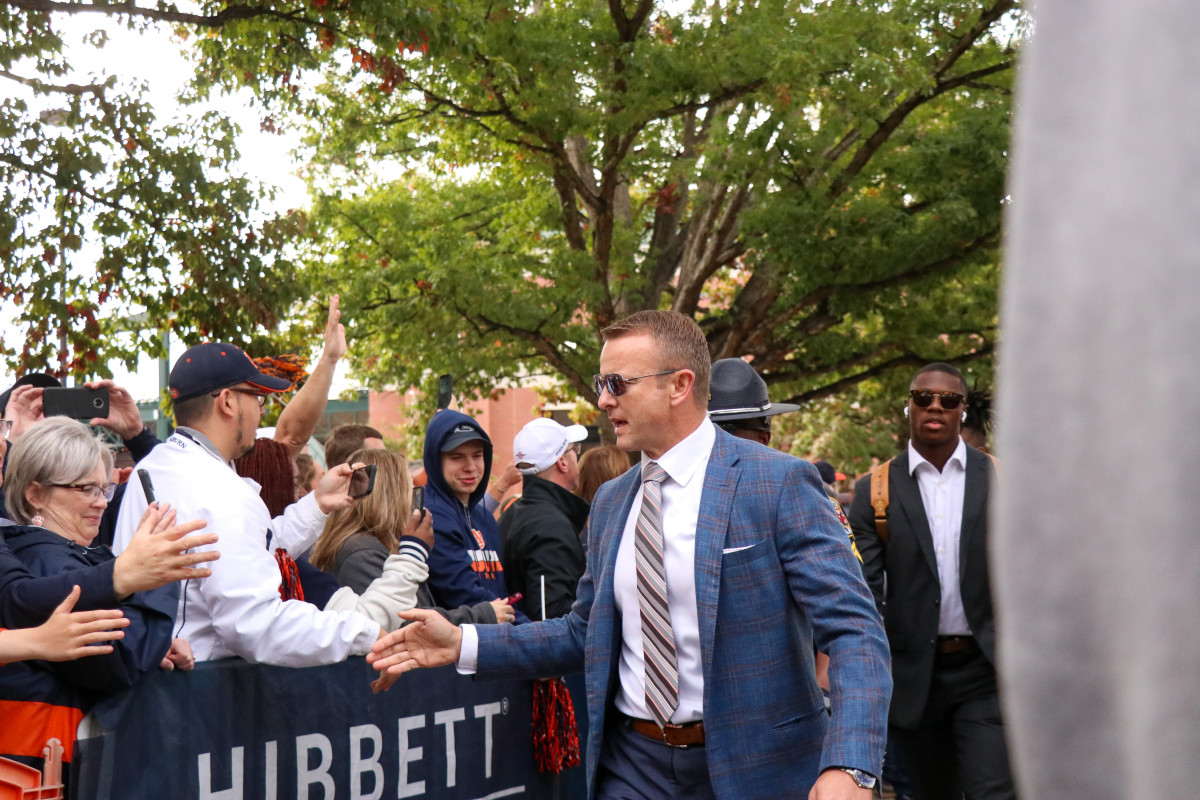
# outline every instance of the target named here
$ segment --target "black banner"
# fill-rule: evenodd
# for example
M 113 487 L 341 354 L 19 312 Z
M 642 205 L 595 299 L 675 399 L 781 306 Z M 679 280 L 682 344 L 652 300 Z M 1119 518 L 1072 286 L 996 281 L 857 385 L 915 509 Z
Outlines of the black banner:
M 369 685 L 377 674 L 359 657 L 343 663 L 303 669 L 250 665 L 237 658 L 198 664 L 193 672 L 163 672 L 150 676 L 136 687 L 104 701 L 94 711 L 100 734 L 79 741 L 72 773 L 73 796 L 84 800 L 170 797 L 179 800 L 368 800 L 419 797 L 473 800 L 506 798 L 583 798 L 586 793 L 583 767 L 571 769 L 559 776 L 536 773 L 530 732 L 532 681 L 476 681 L 449 668 L 408 672 L 386 694 L 372 695 Z M 586 710 L 581 675 L 570 681 L 582 740 L 586 737 Z

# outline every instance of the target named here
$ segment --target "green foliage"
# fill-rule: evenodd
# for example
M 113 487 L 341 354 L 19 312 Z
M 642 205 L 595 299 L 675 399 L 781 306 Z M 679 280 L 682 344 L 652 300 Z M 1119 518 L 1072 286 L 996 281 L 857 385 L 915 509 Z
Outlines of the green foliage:
M 343 294 L 359 363 L 373 383 L 412 386 L 450 370 L 478 397 L 502 381 L 548 372 L 589 402 L 601 327 L 639 308 L 673 308 L 695 316 L 706 329 L 715 357 L 749 356 L 782 396 L 809 401 L 935 358 L 989 358 L 995 335 L 999 232 L 1009 120 L 1012 47 L 1020 17 L 1013 2 L 764 2 L 721 6 L 544 2 L 510 6 L 468 1 L 434 7 L 312 4 L 309 25 L 284 17 L 225 28 L 203 43 L 202 87 L 250 85 L 270 108 L 307 117 L 318 195 L 305 270 L 318 286 Z
M 181 121 L 161 122 L 144 97 L 145 85 L 110 76 L 79 83 L 65 52 L 60 18 L 5 3 L 0 12 L 0 203 L 0 300 L 15 310 L 21 341 L 0 341 L 0 353 L 14 372 L 46 367 L 63 374 L 107 376 L 110 358 L 132 363 L 138 352 L 159 353 L 161 329 L 169 325 L 175 335 L 190 343 L 209 338 L 246 342 L 275 332 L 301 290 L 292 267 L 279 253 L 304 225 L 300 216 L 264 220 L 254 214 L 263 191 L 229 171 L 235 159 L 235 126 L 212 111 Z M 103 48 L 108 38 L 101 31 L 85 38 L 89 46 Z M 142 310 L 139 322 L 118 321 Z
M 914 367 L 933 359 L 987 365 L 993 349 L 1012 68 L 1024 18 L 1017 0 L 759 0 L 755 3 L 541 0 L 521 3 L 469 0 L 430 5 L 378 0 L 313 0 L 233 7 L 211 0 L 189 15 L 164 2 L 136 13 L 174 23 L 192 38 L 198 63 L 195 96 L 247 86 L 262 105 L 266 125 L 300 124 L 306 131 L 315 201 L 307 226 L 297 226 L 303 265 L 298 279 L 318 293 L 340 292 L 357 365 L 374 385 L 432 388 L 433 375 L 453 371 L 464 394 L 482 396 L 500 383 L 549 373 L 567 396 L 595 402 L 591 384 L 603 326 L 640 308 L 673 308 L 695 317 L 706 330 L 714 357 L 750 357 L 781 400 L 811 401 L 853 391 L 880 394 Z M 846 427 L 847 459 L 895 444 Z M 811 413 L 813 425 L 836 426 L 819 405 Z M 266 281 L 253 296 L 271 298 Z

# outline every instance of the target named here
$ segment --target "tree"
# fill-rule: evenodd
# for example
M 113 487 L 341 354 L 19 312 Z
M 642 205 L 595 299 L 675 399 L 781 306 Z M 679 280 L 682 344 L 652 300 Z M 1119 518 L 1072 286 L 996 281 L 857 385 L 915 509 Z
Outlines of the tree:
M 357 325 L 359 363 L 374 380 L 409 385 L 451 368 L 482 393 L 504 378 L 548 372 L 589 402 L 600 328 L 637 309 L 670 307 L 695 316 L 707 332 L 714 357 L 748 356 L 782 395 L 801 400 L 824 397 L 895 369 L 937 359 L 961 362 L 991 356 L 996 326 L 995 293 L 1014 49 L 1022 20 L 1016 0 L 899 3 L 852 0 L 676 5 L 641 2 L 509 4 L 471 1 L 427 7 L 312 1 L 308 22 L 276 18 L 231 24 L 203 43 L 203 84 L 251 85 L 267 104 L 308 116 L 320 194 L 312 215 L 320 227 L 306 266 L 314 278 L 340 290 Z
M 0 353 L 17 373 L 41 367 L 80 377 L 111 374 L 106 365 L 113 357 L 131 362 L 139 351 L 157 352 L 161 346 L 157 331 L 169 327 L 190 344 L 205 338 L 253 341 L 278 335 L 279 324 L 300 294 L 300 285 L 281 251 L 304 224 L 302 215 L 269 218 L 256 212 L 264 191 L 229 170 L 236 157 L 234 125 L 212 111 L 180 121 L 160 122 L 144 96 L 144 84 L 109 75 L 78 82 L 65 53 L 60 11 L 74 4 L 1 2 L 0 11 L 0 127 L 0 300 L 16 311 L 21 341 L 0 341 Z M 103 47 L 108 39 L 102 30 L 87 36 L 87 46 Z M 144 322 L 131 324 L 120 318 L 141 311 Z M 132 337 L 116 337 L 117 330 L 131 331 Z
M 304 276 L 317 291 L 340 291 L 355 333 L 357 364 L 376 383 L 414 384 L 451 370 L 465 389 L 486 393 L 500 380 L 545 372 L 589 402 L 601 327 L 637 309 L 670 307 L 695 316 L 707 332 L 714 357 L 750 356 L 782 400 L 822 398 L 931 359 L 965 362 L 990 356 L 994 345 L 999 234 L 1010 108 L 1011 67 L 1024 20 L 1017 0 L 768 0 L 690 5 L 634 0 L 404 5 L 378 0 L 308 0 L 265 5 L 206 3 L 188 14 L 165 2 L 144 8 L 37 0 L 6 0 L 23 8 L 121 13 L 196 30 L 197 93 L 249 85 L 270 114 L 307 120 L 317 198 L 307 231 Z

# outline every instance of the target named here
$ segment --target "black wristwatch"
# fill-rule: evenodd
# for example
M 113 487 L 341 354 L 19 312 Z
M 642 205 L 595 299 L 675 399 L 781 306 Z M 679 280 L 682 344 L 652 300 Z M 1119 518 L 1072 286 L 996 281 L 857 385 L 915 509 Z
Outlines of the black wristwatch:
M 877 782 L 877 778 L 871 774 L 861 770 L 847 767 L 836 767 L 840 770 L 851 776 L 858 787 L 866 789 L 875 789 Z

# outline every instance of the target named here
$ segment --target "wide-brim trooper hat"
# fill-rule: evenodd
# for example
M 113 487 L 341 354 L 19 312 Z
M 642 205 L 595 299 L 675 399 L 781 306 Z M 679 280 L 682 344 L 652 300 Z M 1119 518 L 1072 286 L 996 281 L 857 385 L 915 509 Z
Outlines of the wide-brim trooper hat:
M 787 403 L 772 403 L 768 396 L 767 385 L 750 364 L 738 358 L 729 358 L 716 361 L 712 366 L 708 410 L 710 419 L 715 423 L 772 416 L 796 410 L 801 406 Z

